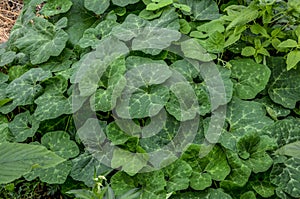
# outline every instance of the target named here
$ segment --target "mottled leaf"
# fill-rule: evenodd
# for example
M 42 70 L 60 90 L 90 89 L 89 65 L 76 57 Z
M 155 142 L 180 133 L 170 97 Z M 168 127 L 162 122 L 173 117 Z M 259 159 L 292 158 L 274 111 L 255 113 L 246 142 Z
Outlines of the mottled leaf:
M 29 111 L 26 111 L 15 116 L 15 117 L 12 122 L 9 123 L 9 128 L 10 130 L 13 135 L 16 142 L 21 142 L 25 141 L 28 137 L 33 137 L 39 127 L 39 123 L 33 115 L 30 115 Z
M 84 4 L 85 8 L 94 12 L 98 15 L 103 14 L 108 8 L 110 4 L 110 1 L 108 0 L 84 0 Z
M 58 14 L 67 12 L 71 7 L 72 5 L 72 1 L 68 0 L 54 0 L 50 1 L 47 1 L 42 8 L 40 12 L 45 16 L 53 16 Z
M 237 96 L 241 99 L 250 99 L 255 98 L 255 96 L 265 88 L 267 84 L 270 77 L 271 73 L 270 69 L 266 66 L 261 64 L 257 64 L 257 63 L 250 59 L 242 59 L 238 60 L 234 60 L 230 61 L 231 66 L 232 65 L 231 69 L 232 73 L 231 74 L 231 78 L 233 79 L 235 91 Z
M 52 152 L 47 150 L 44 146 L 24 144 L 14 143 L 0 143 L 0 148 L 1 152 L 0 157 L 0 177 L 1 175 L 0 183 L 2 184 L 11 182 L 19 178 L 23 175 L 29 172 L 33 167 L 37 167 L 48 168 L 56 165 L 64 161 L 64 159 Z

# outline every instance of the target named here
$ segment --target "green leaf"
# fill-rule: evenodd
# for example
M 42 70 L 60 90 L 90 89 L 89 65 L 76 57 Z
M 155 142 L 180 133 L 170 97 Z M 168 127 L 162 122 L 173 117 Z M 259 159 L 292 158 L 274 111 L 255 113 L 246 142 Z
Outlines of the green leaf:
M 25 65 L 23 66 L 18 65 L 10 67 L 8 73 L 10 82 L 11 81 L 12 81 L 18 78 L 28 71 L 29 69 L 29 67 Z
M 17 142 L 21 142 L 25 141 L 28 137 L 33 137 L 39 127 L 39 123 L 33 115 L 30 115 L 29 111 L 26 111 L 26 112 L 16 115 L 13 121 L 9 123 L 9 128 L 11 132 L 14 136 L 15 141 Z
M 247 46 L 243 48 L 241 54 L 244 56 L 248 56 L 246 57 L 250 56 L 253 56 L 255 54 L 256 50 L 256 49 L 251 46 Z
M 149 11 L 145 9 L 143 10 L 139 13 L 139 17 L 140 17 L 146 20 L 151 20 L 159 17 L 159 15 L 160 17 L 163 11 L 163 9 L 156 11 Z
M 97 197 L 91 190 L 79 189 L 77 190 L 72 190 L 65 192 L 68 194 L 74 194 L 76 198 L 81 199 L 97 199 Z
M 219 12 L 218 6 L 216 2 L 212 0 L 189 0 L 191 1 L 185 0 L 179 0 L 179 3 L 182 4 L 189 6 L 191 8 L 191 12 L 193 16 L 194 21 L 199 20 L 199 21 L 212 20 L 219 18 L 220 15 Z
M 135 153 L 121 149 L 115 149 L 113 153 L 113 157 L 111 161 L 111 165 L 113 168 L 117 168 L 122 167 L 122 170 L 126 172 L 126 173 L 130 175 L 134 175 L 140 171 L 143 167 L 147 165 L 148 159 L 148 154 L 144 153 Z
M 191 188 L 195 189 L 196 190 L 204 190 L 212 185 L 212 181 L 211 176 L 207 173 L 192 172 L 192 174 L 190 178 L 190 184 Z
M 41 144 L 48 148 L 50 150 L 54 152 L 58 155 L 66 159 L 76 157 L 79 153 L 79 149 L 76 143 L 75 142 L 70 140 L 70 135 L 63 131 L 55 131 L 53 132 L 49 132 L 44 135 L 41 139 Z
M 285 62 L 283 58 L 281 57 L 274 57 L 269 60 L 268 65 L 272 71 L 271 76 L 269 83 L 269 87 L 268 92 L 270 97 L 274 102 L 279 104 L 285 107 L 286 108 L 293 109 L 298 101 L 300 101 L 300 90 L 297 83 L 298 82 L 300 81 L 300 67 L 298 67 L 294 70 L 287 71 Z
M 231 172 L 224 181 L 221 182 L 221 188 L 230 189 L 238 187 L 242 187 L 247 183 L 249 178 L 251 174 L 251 170 L 248 166 L 244 164 L 240 158 L 239 159 L 238 154 L 229 150 L 226 151 L 228 161 L 231 168 Z
M 45 147 L 37 145 L 22 144 L 16 143 L 0 143 L 0 148 L 1 152 L 0 157 L 0 176 L 1 174 L 0 184 L 8 183 L 13 181 L 19 178 L 23 175 L 31 171 L 32 167 L 36 166 L 44 168 L 48 168 L 56 165 L 64 161 L 64 159 L 52 152 L 48 151 Z
M 191 11 L 191 7 L 190 7 L 187 5 L 183 4 L 173 3 L 173 5 L 174 7 L 179 9 L 183 11 L 183 12 L 190 13 Z
M 8 113 L 16 107 L 21 105 L 25 105 L 32 104 L 35 98 L 41 93 L 43 89 L 41 85 L 38 83 L 52 76 L 50 72 L 47 72 L 39 68 L 32 68 L 32 69 L 23 74 L 22 76 L 14 80 L 10 83 L 6 89 L 7 97 L 13 99 L 13 101 L 9 104 L 5 105 L 5 106 L 0 108 L 0 111 L 4 113 Z
M 296 67 L 296 66 L 300 61 L 300 51 L 296 50 L 292 51 L 288 53 L 286 62 L 287 66 L 287 70 L 289 70 Z
M 37 107 L 34 113 L 34 117 L 35 116 L 37 120 L 42 121 L 49 119 L 53 119 L 58 117 L 64 114 L 71 114 L 72 112 L 72 99 L 71 97 L 67 98 L 61 93 L 55 90 L 51 91 L 49 90 L 39 97 L 34 101 L 37 105 Z
M 300 187 L 300 159 L 296 158 L 290 158 L 283 163 L 281 164 L 275 164 L 273 167 L 271 174 L 270 173 L 271 182 L 276 185 L 278 190 L 281 190 L 286 193 L 295 198 L 299 198 L 300 196 L 300 190 L 296 187 Z
M 209 52 L 214 53 L 222 53 L 224 49 L 225 43 L 225 38 L 223 34 L 217 31 L 209 35 L 209 38 L 203 41 L 204 40 L 200 40 L 200 44 Z
M 182 160 L 177 160 L 175 162 L 163 169 L 164 175 L 165 173 L 165 178 L 167 178 L 167 183 L 166 188 L 169 193 L 175 191 L 183 190 L 188 188 L 189 186 L 189 179 L 192 173 L 192 169 L 189 164 Z
M 253 191 L 249 191 L 241 195 L 240 199 L 256 199 L 255 193 Z
M 191 31 L 191 27 L 188 22 L 184 19 L 180 19 L 179 21 L 180 25 L 180 29 L 181 33 L 186 34 L 187 34 Z
M 179 193 L 175 195 L 171 198 L 174 199 L 232 199 L 232 198 L 229 194 L 225 193 L 222 189 L 214 189 L 210 188 L 206 190 L 201 192 L 191 192 Z
M 98 15 L 100 15 L 104 13 L 108 8 L 110 4 L 110 1 L 108 0 L 84 0 L 84 4 L 85 8 L 92 11 Z
M 296 41 L 291 39 L 288 39 L 280 43 L 277 47 L 280 48 L 296 48 L 297 46 L 297 42 Z
M 248 6 L 250 7 L 246 7 L 239 12 L 237 12 L 232 16 L 230 16 L 232 20 L 227 27 L 226 30 L 229 30 L 235 27 L 244 25 L 254 20 L 259 16 L 259 12 L 257 8 L 253 6 Z M 228 8 L 224 9 L 227 10 Z
M 26 180 L 31 181 L 36 178 L 39 177 L 40 180 L 49 184 L 63 184 L 66 180 L 70 172 L 72 167 L 72 163 L 69 161 L 65 161 L 53 167 L 47 168 L 46 169 L 40 168 L 36 168 L 34 169 L 29 173 L 25 175 L 24 176 Z
M 158 10 L 159 9 L 169 5 L 173 3 L 173 0 L 160 0 L 154 3 L 151 3 L 147 5 L 146 9 L 150 11 Z
M 22 37 L 17 39 L 14 43 L 20 50 L 26 54 L 29 53 L 31 62 L 33 64 L 39 64 L 45 62 L 52 56 L 58 56 L 62 52 L 66 45 L 66 43 L 69 38 L 67 33 L 56 25 L 67 18 L 63 18 L 54 25 L 45 19 L 38 17 L 32 18 L 32 23 L 29 23 L 26 34 Z
M 114 27 L 118 25 L 118 23 L 113 19 L 106 19 L 98 24 L 96 27 L 86 29 L 83 34 L 83 37 L 79 40 L 78 45 L 79 45 L 83 48 L 86 48 L 90 46 L 94 49 L 99 45 L 101 37 L 102 38 L 108 36 L 108 35 Z
M 95 181 L 94 183 L 93 176 L 105 175 L 104 174 L 111 170 L 111 169 L 104 165 L 96 158 L 92 155 L 85 152 L 74 159 L 72 160 L 72 164 L 73 166 L 70 175 L 74 180 L 83 181 L 86 185 L 90 187 L 94 186 Z
M 181 43 L 181 49 L 186 57 L 194 59 L 205 62 L 208 62 L 213 60 L 217 57 L 214 55 L 212 55 L 206 52 L 206 50 L 200 45 L 196 39 L 189 39 Z
M 275 154 L 284 155 L 293 157 L 298 158 L 300 159 L 300 141 L 295 141 L 297 142 L 290 143 L 283 146 L 275 151 Z
M 63 13 L 65 13 L 70 9 L 73 4 L 72 1 L 68 0 L 53 0 L 51 1 L 47 1 L 43 6 L 40 12 L 41 12 L 41 14 L 48 17 Z
M 234 60 L 230 61 L 231 66 L 232 64 L 231 72 L 232 70 L 231 77 L 234 81 L 234 86 L 236 94 L 240 99 L 250 99 L 255 98 L 255 96 L 265 88 L 269 80 L 271 73 L 270 69 L 267 66 L 260 64 L 255 63 L 252 59 L 242 59 L 238 60 Z
M 111 110 L 116 106 L 117 98 L 121 96 L 122 92 L 126 85 L 126 80 L 124 76 L 124 74 L 126 70 L 125 64 L 125 60 L 122 56 L 121 58 L 114 61 L 108 68 L 105 72 L 102 78 L 106 81 L 102 83 L 104 84 L 104 85 L 96 91 L 94 95 L 90 97 L 90 102 L 92 110 L 106 112 Z
M 136 188 L 135 183 L 133 178 L 124 172 L 120 171 L 119 171 L 111 177 L 111 186 L 114 191 L 115 195 L 118 196 L 124 195 L 126 192 L 135 188 Z
M 118 6 L 123 7 L 128 6 L 126 5 L 133 4 L 139 2 L 139 0 L 126 0 L 128 1 L 120 0 L 112 0 L 112 3 Z
M 106 132 L 107 138 L 113 143 L 111 144 L 118 145 L 123 144 L 130 139 L 131 136 L 126 133 L 120 129 L 120 128 L 116 122 L 111 122 L 108 126 L 107 124 Z
M 250 26 L 250 28 L 251 32 L 255 34 L 259 34 L 263 35 L 263 36 L 268 38 L 269 36 L 266 29 L 257 23 L 255 24 Z
M 0 49 L 0 67 L 4 66 L 13 62 L 16 57 L 16 53 L 12 51 L 6 51 L 5 53 L 5 50 Z
M 70 10 L 65 15 L 68 19 L 68 26 L 65 31 L 68 33 L 69 37 L 69 41 L 73 46 L 77 44 L 77 43 L 82 37 L 84 32 L 94 24 L 97 19 L 97 16 L 94 16 L 94 13 L 87 11 L 84 6 L 84 1 L 82 0 L 72 0 L 73 4 Z
M 266 97 L 256 100 L 257 102 L 262 103 L 265 107 L 267 112 L 274 120 L 278 120 L 278 117 L 285 117 L 290 114 L 291 111 L 290 110 L 285 108 L 278 104 L 275 104 L 269 97 Z

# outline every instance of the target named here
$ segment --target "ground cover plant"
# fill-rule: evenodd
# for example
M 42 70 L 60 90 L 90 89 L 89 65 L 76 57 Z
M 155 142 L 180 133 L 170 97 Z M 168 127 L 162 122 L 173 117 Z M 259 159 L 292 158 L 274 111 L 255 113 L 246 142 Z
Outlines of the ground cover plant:
M 226 198 L 231 199 L 280 198 L 285 199 L 300 198 L 300 62 L 300 3 L 296 0 L 228 0 L 45 0 L 27 0 L 7 42 L 0 45 L 0 198 L 58 198 L 179 199 Z

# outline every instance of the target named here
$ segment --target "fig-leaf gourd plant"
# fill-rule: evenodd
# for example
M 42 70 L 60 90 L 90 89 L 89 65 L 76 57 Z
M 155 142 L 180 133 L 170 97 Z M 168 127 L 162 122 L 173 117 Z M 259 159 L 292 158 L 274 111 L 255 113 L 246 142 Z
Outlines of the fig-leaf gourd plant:
M 0 184 L 4 186 L 21 178 L 29 182 L 37 179 L 41 182 L 60 186 L 63 197 L 92 198 L 188 199 L 207 198 L 249 199 L 262 198 L 300 198 L 300 103 L 300 5 L 298 0 L 228 0 L 45 0 L 24 0 L 24 7 L 10 35 L 9 41 L 0 46 Z M 180 150 L 175 147 L 165 152 L 176 158 L 168 163 L 162 161 L 159 169 L 151 169 L 151 153 L 169 144 L 176 146 L 176 134 L 184 125 L 193 130 L 196 121 L 197 130 L 193 140 Z M 224 121 L 220 127 L 215 127 L 220 131 L 216 139 L 209 134 L 211 122 L 216 110 L 224 111 Z M 127 134 L 118 122 L 132 120 L 131 128 L 138 124 L 140 128 L 133 129 Z M 83 121 L 79 119 L 90 113 L 79 109 L 86 106 L 98 117 Z M 222 80 L 223 94 L 208 83 Z M 111 153 L 100 151 L 108 143 L 118 148 Z M 153 132 L 147 128 L 152 122 L 160 126 L 159 132 Z M 185 80 L 183 84 L 175 84 L 174 74 Z M 105 176 L 105 183 L 93 180 L 98 176 Z M 212 75 L 212 69 L 217 69 L 218 77 Z M 124 100 L 124 94 L 130 94 L 130 100 Z M 70 178 L 75 185 L 67 187 Z M 213 105 L 212 98 L 219 99 Z M 192 101 L 184 96 L 193 96 Z M 189 136 L 189 129 L 183 135 Z M 86 65 L 86 71 L 81 70 Z M 174 52 L 173 47 L 179 51 Z

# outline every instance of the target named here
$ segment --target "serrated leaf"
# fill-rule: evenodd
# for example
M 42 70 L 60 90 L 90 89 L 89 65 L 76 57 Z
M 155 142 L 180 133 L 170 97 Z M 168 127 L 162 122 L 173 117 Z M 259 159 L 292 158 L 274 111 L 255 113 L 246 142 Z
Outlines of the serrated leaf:
M 23 175 L 31 171 L 32 167 L 36 165 L 43 168 L 48 168 L 56 165 L 64 161 L 64 159 L 52 152 L 47 150 L 45 147 L 37 145 L 22 144 L 16 143 L 0 143 L 0 152 L 1 150 L 0 159 L 0 177 L 1 175 L 0 183 L 2 184 L 11 182 L 19 178 Z
M 298 85 L 297 82 L 300 81 L 300 67 L 298 67 L 294 70 L 287 71 L 285 62 L 283 58 L 281 57 L 274 57 L 269 60 L 268 65 L 272 71 L 272 74 L 269 83 L 270 84 L 268 90 L 269 95 L 272 100 L 277 103 L 280 104 L 286 108 L 293 109 L 298 101 L 300 101 L 300 90 Z
M 295 67 L 300 61 L 300 51 L 296 50 L 295 50 L 293 51 L 292 51 L 288 53 L 286 62 L 287 66 L 287 70 L 289 70 L 293 68 L 295 68 Z
M 63 30 L 57 27 L 45 19 L 38 17 L 32 19 L 32 23 L 29 23 L 28 27 L 26 34 L 22 37 L 17 39 L 14 43 L 21 51 L 25 53 L 29 53 L 31 62 L 33 64 L 39 64 L 45 62 L 52 56 L 58 56 L 62 52 L 65 47 L 66 43 L 69 38 L 67 33 Z M 59 20 L 66 20 L 66 18 L 63 18 Z
M 104 13 L 108 8 L 110 4 L 110 0 L 84 0 L 84 4 L 85 8 L 92 11 L 98 15 L 100 15 Z
M 139 0 L 126 0 L 128 1 L 120 0 L 112 0 L 112 3 L 118 6 L 123 7 L 128 6 L 126 5 L 133 4 L 139 2 Z
M 45 16 L 53 16 L 58 14 L 67 12 L 71 7 L 73 5 L 72 1 L 68 0 L 54 0 L 50 1 L 47 1 L 43 6 L 40 12 Z
M 28 137 L 33 137 L 39 127 L 39 123 L 33 115 L 30 115 L 29 111 L 26 111 L 26 112 L 16 115 L 13 121 L 9 123 L 9 128 L 11 132 L 14 136 L 15 141 L 17 142 L 21 142 L 25 141 Z
M 230 61 L 231 66 L 232 64 L 231 72 L 232 70 L 231 77 L 234 81 L 234 86 L 236 94 L 240 99 L 250 99 L 255 98 L 255 96 L 265 88 L 269 80 L 271 73 L 270 69 L 267 66 L 260 64 L 255 63 L 252 59 L 242 59 L 238 60 L 234 60 Z
M 14 109 L 16 106 L 32 104 L 35 98 L 41 93 L 43 89 L 41 85 L 38 83 L 52 76 L 50 72 L 42 70 L 43 69 L 37 68 L 33 68 L 25 73 L 20 77 L 11 82 L 6 89 L 7 97 L 13 99 L 13 101 L 9 104 L 5 106 L 0 108 L 1 113 L 2 112 L 7 113 Z
M 111 170 L 111 169 L 104 165 L 96 158 L 92 155 L 86 152 L 73 159 L 72 162 L 73 166 L 70 175 L 73 179 L 80 181 L 83 181 L 86 185 L 90 187 L 94 186 L 95 181 L 94 183 L 93 176 L 97 176 L 102 175 Z
M 180 0 L 179 3 L 189 6 L 191 8 L 191 12 L 195 21 L 197 20 L 202 21 L 208 20 L 212 20 L 216 19 L 220 16 L 218 6 L 216 2 L 212 0 L 199 0 L 201 1 L 193 0 L 190 1 L 186 0 Z

